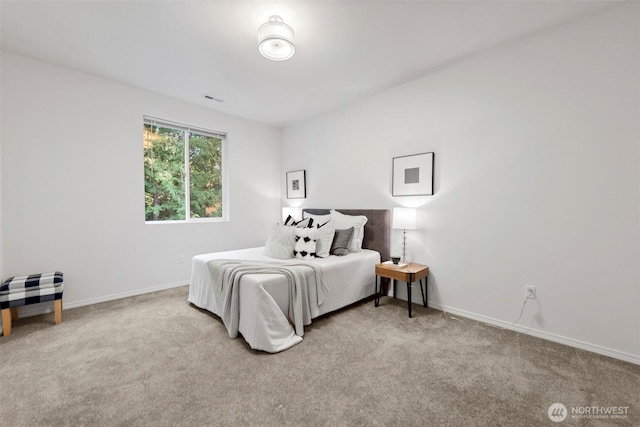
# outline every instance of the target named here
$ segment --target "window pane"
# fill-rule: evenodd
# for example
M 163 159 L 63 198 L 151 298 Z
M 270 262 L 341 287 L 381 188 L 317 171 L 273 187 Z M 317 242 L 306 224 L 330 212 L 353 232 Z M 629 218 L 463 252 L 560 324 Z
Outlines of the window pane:
M 184 131 L 166 127 L 144 124 L 144 159 L 145 181 L 145 221 L 180 220 L 185 220 L 185 175 L 184 152 Z
M 222 160 L 221 156 L 222 148 L 222 140 L 217 137 L 190 132 L 189 137 L 189 164 L 190 174 L 189 178 L 190 186 L 190 218 L 222 217 Z

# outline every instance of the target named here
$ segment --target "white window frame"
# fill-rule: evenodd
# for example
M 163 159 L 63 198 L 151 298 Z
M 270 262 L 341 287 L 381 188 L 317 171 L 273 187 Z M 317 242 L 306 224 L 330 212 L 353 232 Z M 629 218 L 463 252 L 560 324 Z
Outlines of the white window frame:
M 222 132 L 212 131 L 204 128 L 168 120 L 145 115 L 143 118 L 143 129 L 146 124 L 154 126 L 167 127 L 185 131 L 184 163 L 185 169 L 185 220 L 169 220 L 147 221 L 145 218 L 145 224 L 171 224 L 192 223 L 215 222 L 229 222 L 229 203 L 228 190 L 227 167 L 227 155 L 228 137 L 226 133 Z M 190 178 L 189 155 L 189 133 L 193 132 L 222 139 L 221 157 L 222 217 L 190 218 Z M 143 195 L 144 193 L 144 176 L 143 178 Z

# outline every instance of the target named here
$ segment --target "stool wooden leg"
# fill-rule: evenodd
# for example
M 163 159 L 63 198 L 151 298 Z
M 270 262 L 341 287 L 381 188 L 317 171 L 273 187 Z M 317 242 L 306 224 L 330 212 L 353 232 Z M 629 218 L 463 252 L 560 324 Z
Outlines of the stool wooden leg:
M 13 307 L 9 310 L 11 310 L 11 314 L 12 320 L 17 320 L 18 318 L 18 309 L 17 307 Z
M 59 299 L 54 301 L 54 312 L 55 324 L 57 325 L 61 323 L 62 317 L 62 299 Z
M 11 315 L 11 309 L 7 308 L 8 309 L 2 309 L 3 334 L 5 337 L 10 335 L 11 331 L 12 322 Z

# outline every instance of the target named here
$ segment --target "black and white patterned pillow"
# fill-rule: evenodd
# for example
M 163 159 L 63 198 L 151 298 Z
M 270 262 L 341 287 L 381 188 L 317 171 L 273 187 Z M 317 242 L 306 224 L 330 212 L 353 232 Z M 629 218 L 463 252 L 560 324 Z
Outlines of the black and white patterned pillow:
M 316 250 L 318 233 L 318 229 L 314 228 L 295 228 L 295 238 L 296 240 L 294 248 L 294 257 L 301 259 L 310 259 L 316 257 Z
M 288 216 L 284 223 L 285 226 L 291 226 L 300 228 L 311 227 L 313 226 L 314 222 L 315 221 L 311 218 L 306 218 L 300 221 L 295 221 L 293 217 L 289 214 Z

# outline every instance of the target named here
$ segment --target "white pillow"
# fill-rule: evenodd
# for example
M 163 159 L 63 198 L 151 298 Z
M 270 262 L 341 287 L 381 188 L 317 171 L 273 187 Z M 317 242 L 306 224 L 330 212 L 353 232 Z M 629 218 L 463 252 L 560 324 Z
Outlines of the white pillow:
M 334 238 L 335 234 L 335 230 L 333 226 L 333 221 L 330 220 L 325 223 L 319 223 L 316 227 L 318 231 L 316 251 L 316 256 L 322 258 L 327 258 L 330 254 L 331 248 Z
M 331 220 L 331 214 L 321 215 L 317 215 L 304 212 L 302 217 L 306 219 L 310 218 L 313 219 L 313 227 L 318 228 L 318 236 L 316 250 L 316 256 L 322 258 L 327 258 L 330 254 L 332 244 L 335 234 L 335 229 Z
M 281 259 L 289 259 L 294 257 L 295 237 L 295 227 L 278 225 L 274 225 L 271 230 L 265 246 L 264 255 L 274 258 Z
M 330 214 L 335 229 L 347 229 L 352 227 L 354 228 L 354 232 L 352 240 L 349 246 L 349 251 L 354 252 L 361 251 L 364 237 L 364 226 L 368 220 L 366 216 L 355 216 L 342 214 L 341 212 L 332 209 Z
M 296 258 L 305 259 L 313 259 L 316 255 L 316 251 L 318 231 L 316 228 L 295 228 L 295 241 L 294 254 Z

